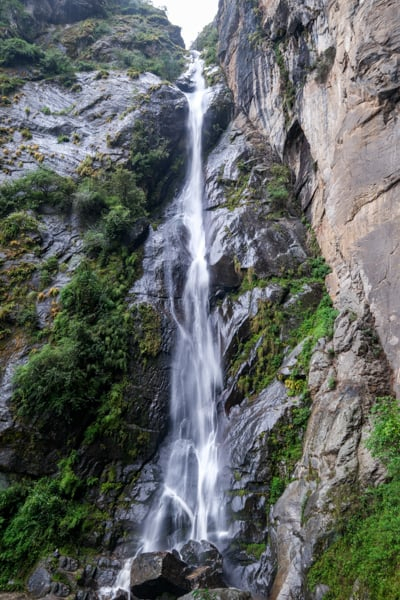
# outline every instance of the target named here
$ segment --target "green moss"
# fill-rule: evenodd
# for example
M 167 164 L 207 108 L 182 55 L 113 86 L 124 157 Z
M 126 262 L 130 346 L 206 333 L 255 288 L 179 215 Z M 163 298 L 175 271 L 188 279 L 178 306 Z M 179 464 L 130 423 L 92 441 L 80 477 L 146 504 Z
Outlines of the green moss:
M 154 308 L 149 304 L 141 304 L 135 307 L 136 318 L 135 320 L 137 324 L 134 333 L 134 337 L 139 347 L 140 354 L 144 359 L 157 357 L 161 349 L 162 338 L 161 335 L 161 323 L 160 316 Z
M 244 547 L 246 553 L 252 556 L 257 560 L 260 560 L 261 556 L 266 549 L 266 544 L 260 543 L 262 544 L 252 543 L 254 544 L 249 544 Z

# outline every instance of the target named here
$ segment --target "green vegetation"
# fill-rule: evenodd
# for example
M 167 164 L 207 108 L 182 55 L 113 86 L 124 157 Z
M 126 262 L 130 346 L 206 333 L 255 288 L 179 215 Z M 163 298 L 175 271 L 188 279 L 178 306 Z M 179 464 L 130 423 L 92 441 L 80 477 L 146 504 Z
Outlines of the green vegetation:
M 6 183 L 0 187 L 0 217 L 3 217 L 12 212 L 23 209 L 27 209 L 38 210 L 42 206 L 46 204 L 57 208 L 62 211 L 70 208 L 72 203 L 72 194 L 75 189 L 75 183 L 69 178 L 65 178 L 47 169 L 41 168 L 17 180 L 9 183 Z
M 207 25 L 206 25 L 199 34 L 194 44 L 195 49 L 201 52 L 204 62 L 206 66 L 217 65 L 218 63 L 218 57 L 217 53 L 218 45 L 218 31 L 216 26 L 213 22 Z
M 31 215 L 24 211 L 16 212 L 9 215 L 0 222 L 0 244 L 5 244 L 30 232 L 37 232 L 38 228 L 38 221 Z
M 390 476 L 400 480 L 400 408 L 398 402 L 391 397 L 386 396 L 377 399 L 376 404 L 372 407 L 371 411 L 373 426 L 371 434 L 367 442 L 367 447 L 375 457 L 381 460 L 387 467 Z
M 55 80 L 64 85 L 69 86 L 73 84 L 75 80 L 75 70 L 73 65 L 69 58 L 62 51 L 55 49 L 49 49 L 44 54 L 40 61 L 40 66 L 42 74 L 45 79 L 50 79 Z
M 235 380 L 235 375 L 240 371 L 236 384 L 239 391 L 251 401 L 276 378 L 284 383 L 288 396 L 296 396 L 296 405 L 286 411 L 266 438 L 270 476 L 267 483 L 269 487 L 268 504 L 275 503 L 291 480 L 295 466 L 302 454 L 302 441 L 310 411 L 310 398 L 307 385 L 310 360 L 317 341 L 322 338 L 331 339 L 335 320 L 338 313 L 333 307 L 331 300 L 324 288 L 324 280 L 330 269 L 321 256 L 316 242 L 310 233 L 309 240 L 310 257 L 296 271 L 288 269 L 283 277 L 273 277 L 261 280 L 250 269 L 243 273 L 242 283 L 236 294 L 241 294 L 256 287 L 265 287 L 273 283 L 279 285 L 282 291 L 280 300 L 259 302 L 257 314 L 250 320 L 249 334 L 239 342 L 229 370 L 230 379 Z M 266 198 L 274 212 L 274 218 L 279 226 L 279 218 L 286 216 L 292 200 L 291 178 L 289 169 L 282 164 L 273 164 L 270 169 Z M 283 360 L 295 347 L 299 348 L 295 365 L 291 367 L 290 372 L 281 373 L 280 368 Z M 244 178 L 248 178 L 248 168 L 243 165 L 241 172 Z M 337 383 L 333 380 L 330 385 L 332 390 Z M 242 271 L 238 263 L 237 270 Z
M 21 336 L 30 338 L 38 334 L 36 309 L 37 289 L 34 279 L 38 264 L 24 257 L 28 254 L 40 255 L 40 221 L 38 212 L 46 203 L 63 212 L 71 206 L 71 194 L 76 185 L 70 179 L 61 177 L 49 171 L 40 169 L 23 178 L 0 187 L 0 247 L 2 252 L 10 262 L 1 272 L 0 285 L 0 341 L 7 340 L 12 333 L 17 340 Z M 39 268 L 41 285 L 45 281 Z
M 336 535 L 338 539 L 319 557 L 311 568 L 308 575 L 309 586 L 313 589 L 319 582 L 328 585 L 330 589 L 324 596 L 324 600 L 341 600 L 349 597 L 356 592 L 358 597 L 372 598 L 376 600 L 398 600 L 400 585 L 399 565 L 400 551 L 400 408 L 397 400 L 390 397 L 378 398 L 371 412 L 373 429 L 367 444 L 373 455 L 381 460 L 387 466 L 390 480 L 374 489 L 368 489 L 362 495 L 354 496 L 349 513 L 338 523 Z
M 160 136 L 158 129 L 158 125 L 151 116 L 143 112 L 143 119 L 135 121 L 132 135 L 131 148 L 131 166 L 136 175 L 137 184 L 146 192 L 148 207 L 150 209 L 168 198 L 169 185 L 172 181 L 176 182 L 182 170 L 183 156 L 178 153 L 176 148 L 171 146 L 167 139 Z M 157 172 L 157 177 L 153 176 Z
M 98 172 L 96 178 L 86 177 L 77 184 L 45 169 L 39 169 L 18 180 L 0 186 L 0 242 L 7 257 L 13 261 L 8 270 L 3 270 L 0 285 L 0 341 L 11 334 L 34 343 L 28 361 L 16 370 L 12 402 L 16 415 L 27 428 L 27 448 L 36 443 L 31 435 L 40 436 L 62 456 L 65 451 L 72 453 L 60 462 L 58 470 L 52 477 L 13 485 L 0 495 L 0 562 L 4 567 L 0 575 L 0 586 L 4 589 L 18 589 L 33 563 L 56 547 L 85 548 L 93 543 L 93 534 L 103 536 L 102 515 L 88 504 L 93 485 L 99 485 L 103 494 L 117 494 L 121 485 L 114 477 L 100 482 L 80 481 L 76 447 L 100 443 L 101 448 L 110 447 L 120 460 L 133 460 L 148 447 L 150 436 L 148 432 L 132 425 L 127 416 L 131 406 L 127 399 L 128 374 L 132 352 L 136 352 L 137 364 L 144 364 L 157 356 L 161 348 L 160 318 L 151 306 L 143 305 L 132 311 L 126 303 L 126 295 L 138 273 L 138 256 L 131 251 L 131 227 L 146 214 L 147 196 L 137 184 L 135 174 L 121 167 L 112 170 Z M 49 287 L 60 266 L 55 255 L 39 264 L 24 259 L 27 252 L 40 254 L 40 211 L 47 205 L 60 212 L 75 209 L 85 227 L 89 226 L 85 243 L 86 256 L 62 291 Z M 39 331 L 37 326 L 36 302 L 51 301 L 49 326 Z
M 43 478 L 34 483 L 17 483 L 0 492 L 0 562 L 2 566 L 0 574 L 0 589 L 11 591 L 22 587 L 23 581 L 36 561 L 42 556 L 51 552 L 57 547 L 72 550 L 74 554 L 88 543 L 85 534 L 86 530 L 101 526 L 102 515 L 88 503 L 82 500 L 80 489 L 81 483 L 72 470 L 75 455 L 73 453 L 69 459 L 61 462 L 59 475 L 55 478 Z
M 152 306 L 148 304 L 141 304 L 136 307 L 138 325 L 135 331 L 135 339 L 138 344 L 140 353 L 143 358 L 157 356 L 161 349 L 161 345 L 162 341 L 161 336 L 161 321 L 160 316 Z
M 251 399 L 263 390 L 276 377 L 283 380 L 289 396 L 298 396 L 298 403 L 279 420 L 267 438 L 269 462 L 271 476 L 268 502 L 273 505 L 291 480 L 294 468 L 302 453 L 302 440 L 308 420 L 310 399 L 307 387 L 307 377 L 311 355 L 317 341 L 322 337 L 330 339 L 333 333 L 333 325 L 337 314 L 327 293 L 324 293 L 317 307 L 304 305 L 300 294 L 297 301 L 285 308 L 282 304 L 260 303 L 258 314 L 251 321 L 251 337 L 239 346 L 236 358 L 232 364 L 231 371 L 232 375 L 255 351 L 257 357 L 245 374 L 240 376 L 237 386 L 240 391 Z M 288 350 L 298 345 L 303 339 L 302 348 L 297 358 L 296 366 L 291 369 L 290 375 L 283 378 L 279 371 L 284 355 Z M 294 282 L 291 294 L 295 292 L 300 282 Z M 290 286 L 290 280 L 280 280 L 282 285 Z M 308 283 L 314 278 L 310 277 Z
M 245 550 L 247 554 L 251 555 L 257 560 L 259 560 L 261 556 L 266 549 L 266 544 L 264 543 L 252 543 L 254 544 L 249 544 L 245 546 Z
M 182 71 L 185 63 L 183 43 L 178 29 L 169 23 L 164 10 L 158 9 L 145 0 L 137 0 L 129 2 L 107 2 L 107 10 L 97 9 L 96 18 L 89 18 L 66 27 L 62 26 L 50 27 L 46 36 L 41 37 L 42 27 L 27 13 L 23 4 L 18 0 L 3 0 L 0 9 L 0 89 L 3 97 L 7 96 L 26 80 L 41 78 L 55 81 L 66 86 L 72 86 L 76 80 L 75 73 L 80 70 L 98 70 L 103 71 L 107 68 L 127 69 L 138 74 L 149 71 L 171 81 L 177 78 Z M 3 69 L 22 66 L 26 67 L 22 76 L 16 77 Z M 101 40 L 107 40 L 103 52 L 101 44 L 95 44 Z M 66 51 L 60 51 L 61 45 Z
M 37 46 L 19 38 L 9 38 L 4 40 L 0 40 L 0 65 L 3 66 L 9 67 L 21 64 L 34 64 L 38 62 L 43 55 L 43 52 Z
M 270 173 L 271 177 L 267 185 L 268 196 L 277 208 L 281 207 L 289 199 L 290 191 L 291 175 L 290 170 L 286 165 L 278 164 L 274 164 L 271 166 Z
M 294 106 L 296 95 L 296 90 L 293 81 L 291 80 L 289 71 L 286 64 L 284 53 L 284 47 L 282 42 L 279 42 L 274 45 L 276 62 L 278 66 L 280 74 L 283 108 L 286 123 L 288 123 L 290 119 L 290 115 Z
M 35 419 L 37 428 L 45 430 L 55 421 L 60 425 L 65 426 L 80 420 L 84 423 L 89 417 L 94 415 L 103 395 L 108 393 L 114 380 L 125 374 L 127 367 L 128 353 L 128 342 L 126 326 L 129 315 L 113 287 L 93 270 L 89 263 L 82 263 L 71 281 L 62 291 L 60 298 L 60 311 L 55 320 L 51 342 L 33 354 L 27 364 L 18 369 L 15 376 L 15 386 L 14 401 L 18 411 L 24 418 Z
M 280 420 L 269 435 L 267 440 L 269 455 L 269 463 L 271 467 L 271 477 L 269 495 L 269 503 L 274 504 L 281 495 L 291 480 L 296 463 L 300 460 L 302 453 L 302 440 L 307 424 L 310 412 L 308 395 L 300 390 L 303 394 L 301 405 L 293 407 L 291 411 Z
M 0 100 L 0 104 L 8 103 L 6 101 L 11 102 L 5 97 L 9 94 L 13 92 L 19 87 L 23 84 L 23 80 L 19 77 L 17 77 L 8 73 L 4 73 L 0 72 L 0 96 L 2 97 Z
M 285 291 L 286 299 L 289 295 L 297 296 L 297 301 L 291 303 L 287 306 L 277 303 L 266 302 L 260 303 L 257 315 L 251 320 L 250 329 L 251 336 L 239 345 L 237 353 L 230 370 L 232 376 L 241 364 L 249 359 L 252 352 L 256 350 L 257 360 L 247 373 L 239 378 L 238 386 L 242 393 L 248 396 L 256 395 L 270 383 L 275 377 L 283 359 L 284 353 L 293 348 L 304 339 L 302 349 L 297 360 L 297 368 L 292 371 L 291 378 L 286 381 L 289 392 L 301 393 L 306 391 L 305 375 L 308 371 L 309 360 L 316 342 L 322 337 L 329 339 L 333 336 L 333 325 L 337 314 L 327 293 L 321 294 L 315 293 L 315 300 L 317 304 L 304 305 L 301 293 L 305 286 L 311 284 L 315 285 L 322 284 L 320 277 L 314 277 L 311 271 L 310 276 L 303 276 L 296 279 L 286 278 L 274 279 Z M 250 285 L 255 286 L 266 285 L 268 281 L 261 281 L 254 279 Z M 243 288 L 248 289 L 249 285 L 248 280 Z M 310 264 L 313 265 L 314 259 L 310 259 Z
M 0 7 L 0 38 L 5 38 L 18 33 L 23 30 L 25 33 L 27 39 L 30 39 L 32 32 L 32 19 L 26 11 L 25 7 L 20 0 L 2 0 Z
M 75 61 L 77 68 L 82 60 L 86 70 L 91 68 L 100 69 L 107 65 L 114 68 L 127 69 L 140 73 L 147 71 L 152 72 L 164 79 L 173 80 L 177 78 L 184 68 L 184 49 L 177 31 L 169 22 L 164 11 L 143 0 L 138 1 L 109 3 L 109 12 L 107 20 L 93 18 L 82 21 L 60 31 L 59 40 L 67 49 L 68 56 Z M 103 55 L 94 44 L 100 40 L 108 38 L 107 51 Z

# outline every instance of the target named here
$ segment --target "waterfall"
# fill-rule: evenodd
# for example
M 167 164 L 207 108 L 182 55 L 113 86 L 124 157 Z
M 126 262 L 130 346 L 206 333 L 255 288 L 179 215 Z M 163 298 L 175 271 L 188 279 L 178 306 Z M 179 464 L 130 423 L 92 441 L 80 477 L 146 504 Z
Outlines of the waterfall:
M 186 94 L 189 105 L 188 131 L 189 163 L 185 184 L 182 191 L 167 211 L 165 225 L 159 228 L 157 242 L 163 245 L 164 282 L 168 291 L 169 311 L 176 326 L 176 338 L 171 367 L 170 426 L 168 435 L 160 449 L 158 462 L 162 472 L 162 485 L 156 494 L 144 523 L 141 539 L 136 553 L 182 548 L 188 540 L 206 540 L 216 543 L 225 535 L 224 504 L 219 484 L 218 428 L 216 394 L 222 383 L 219 349 L 209 315 L 209 276 L 206 258 L 206 239 L 203 218 L 204 183 L 202 157 L 202 128 L 207 96 L 204 80 L 202 76 L 203 63 L 195 52 L 189 73 L 195 91 Z M 113 586 L 100 588 L 100 598 L 113 598 L 119 589 L 129 591 L 132 558 L 126 561 Z M 177 299 L 176 282 L 173 275 L 178 257 L 187 267 L 182 297 Z M 142 296 L 150 283 L 145 274 L 135 291 Z
M 189 539 L 207 539 L 216 540 L 223 521 L 221 513 L 222 502 L 217 493 L 218 459 L 216 401 L 216 391 L 222 383 L 219 350 L 214 337 L 209 317 L 209 276 L 206 258 L 206 246 L 203 213 L 204 186 L 202 156 L 202 128 L 205 108 L 206 92 L 202 73 L 203 63 L 195 56 L 190 75 L 195 87 L 194 92 L 186 94 L 189 105 L 189 117 L 188 132 L 190 158 L 186 183 L 177 201 L 177 212 L 186 232 L 183 252 L 190 257 L 181 306 L 175 307 L 173 282 L 169 273 L 165 273 L 165 280 L 170 282 L 170 306 L 177 332 L 172 368 L 170 410 L 170 432 L 162 453 L 167 457 L 163 469 L 163 487 L 161 495 L 155 502 L 145 523 L 143 537 L 143 551 L 161 550 L 180 546 Z

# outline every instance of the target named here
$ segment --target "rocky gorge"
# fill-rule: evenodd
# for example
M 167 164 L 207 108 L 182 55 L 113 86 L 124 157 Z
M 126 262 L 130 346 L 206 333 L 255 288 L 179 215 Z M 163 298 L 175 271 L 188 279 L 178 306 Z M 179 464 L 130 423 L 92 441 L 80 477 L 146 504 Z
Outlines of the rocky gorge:
M 396 598 L 397 533 L 396 472 L 392 466 L 400 438 L 400 421 L 395 410 L 399 375 L 397 198 L 399 181 L 398 138 L 400 28 L 395 0 L 221 0 L 213 30 L 218 32 L 213 64 L 204 69 L 209 83 L 203 133 L 205 196 L 204 214 L 210 282 L 210 315 L 218 340 L 224 375 L 216 400 L 224 461 L 221 469 L 228 528 L 217 549 L 208 541 L 191 541 L 180 551 L 135 560 L 129 570 L 133 597 L 246 598 L 293 600 Z M 178 254 L 178 241 L 187 235 L 181 223 L 168 219 L 185 173 L 189 79 L 176 78 L 183 67 L 183 42 L 162 12 L 145 2 L 46 2 L 7 2 L 1 10 L 1 224 L 0 551 L 0 587 L 5 591 L 21 590 L 33 597 L 97 598 L 100 590 L 115 588 L 125 559 L 135 554 L 152 499 L 161 485 L 162 444 L 169 427 L 171 358 L 176 331 L 165 279 L 165 240 L 171 240 L 170 273 L 176 284 L 174 301 L 179 308 L 189 259 Z M 380 529 L 378 535 L 393 553 L 376 554 L 358 570 L 350 549 L 353 538 L 367 558 L 376 541 L 360 529 L 360 521 L 384 515 L 390 503 L 390 543 Z M 382 446 L 369 444 L 376 415 L 392 415 L 390 436 L 381 428 Z M 43 78 L 55 46 L 71 63 L 74 73 L 59 69 Z M 331 560 L 338 577 L 325 567 Z M 392 454 L 383 446 L 387 434 Z

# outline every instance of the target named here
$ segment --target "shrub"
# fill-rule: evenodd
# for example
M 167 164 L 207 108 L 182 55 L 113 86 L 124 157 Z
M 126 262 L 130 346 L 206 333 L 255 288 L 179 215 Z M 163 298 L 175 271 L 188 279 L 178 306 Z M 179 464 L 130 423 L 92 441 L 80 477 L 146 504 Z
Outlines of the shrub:
M 127 235 L 133 223 L 133 221 L 129 209 L 121 205 L 117 205 L 110 210 L 108 214 L 104 218 L 103 223 L 106 237 L 111 243 L 123 241 Z
M 217 50 L 218 40 L 218 31 L 214 23 L 209 23 L 211 24 L 206 25 L 200 33 L 195 41 L 194 46 L 197 50 L 201 51 L 205 62 L 206 66 L 214 65 L 218 64 Z
M 35 45 L 29 43 L 22 39 L 13 37 L 4 40 L 0 40 L 0 64 L 7 67 L 22 64 L 28 64 L 37 63 L 43 56 L 42 50 Z
M 17 370 L 15 377 L 16 390 L 14 396 L 14 400 L 17 404 L 21 415 L 33 418 L 37 418 L 46 423 L 62 417 L 63 422 L 71 423 L 76 412 L 85 408 L 89 401 L 85 388 L 84 374 L 79 368 L 75 345 L 67 340 L 58 346 L 46 345 L 37 353 L 32 356 L 28 362 Z
M 61 176 L 47 169 L 41 168 L 32 172 L 16 181 L 11 183 L 7 183 L 0 187 L 0 217 L 4 217 L 11 212 L 22 208 L 37 209 L 46 204 L 57 208 L 63 211 L 69 209 L 72 204 L 72 195 L 75 190 L 75 185 L 72 179 Z
M 0 73 L 0 96 L 5 96 L 9 94 L 15 90 L 23 84 L 23 80 L 18 77 L 12 76 L 6 73 Z
M 73 196 L 73 207 L 80 219 L 84 221 L 92 219 L 98 219 L 105 208 L 107 207 L 103 196 L 100 192 L 90 188 L 88 185 L 82 185 Z
M 60 299 L 62 307 L 70 316 L 84 317 L 92 322 L 108 305 L 108 300 L 104 284 L 88 264 L 82 263 L 69 285 L 62 290 Z
M 0 576 L 0 585 L 2 589 L 14 589 L 22 585 L 22 581 L 17 577 L 24 577 L 38 558 L 58 547 L 76 542 L 81 536 L 85 521 L 88 517 L 90 509 L 87 504 L 73 500 L 74 487 L 71 495 L 69 487 L 62 484 L 63 479 L 42 478 L 34 484 L 16 484 L 0 492 L 0 561 L 2 565 Z
M 271 168 L 271 178 L 267 185 L 267 189 L 269 197 L 279 205 L 284 201 L 288 200 L 290 191 L 289 184 L 290 186 L 290 170 L 284 165 L 278 164 L 274 164 Z
M 96 229 L 90 229 L 86 234 L 84 238 L 84 251 L 86 255 L 90 258 L 96 258 L 105 253 L 108 247 L 108 242 L 106 238 L 104 233 L 100 230 Z
M 32 232 L 38 232 L 38 222 L 33 216 L 26 212 L 20 211 L 11 214 L 0 222 L 0 243 L 6 243 L 16 238 L 23 233 Z
M 124 206 L 129 209 L 131 217 L 134 220 L 147 215 L 145 207 L 146 203 L 146 196 L 144 192 L 137 184 L 136 175 L 132 172 L 119 166 L 111 175 L 104 185 L 104 190 L 111 196 L 117 196 L 122 204 Z
M 65 54 L 58 50 L 54 49 L 51 49 L 46 51 L 40 62 L 41 71 L 46 78 L 52 78 L 56 76 L 60 82 L 66 85 L 70 85 L 76 80 L 74 68 L 69 58 Z

